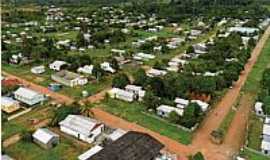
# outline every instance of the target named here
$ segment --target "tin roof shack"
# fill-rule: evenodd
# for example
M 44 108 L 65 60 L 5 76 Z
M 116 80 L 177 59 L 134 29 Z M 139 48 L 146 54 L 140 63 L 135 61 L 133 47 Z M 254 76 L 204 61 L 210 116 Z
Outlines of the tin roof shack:
M 45 100 L 45 96 L 44 95 L 27 88 L 21 87 L 19 89 L 14 92 L 14 95 L 15 99 L 19 100 L 19 101 L 24 103 L 30 106 L 37 104 Z
M 41 65 L 42 66 L 38 66 L 31 68 L 31 72 L 35 74 L 41 74 L 45 72 L 45 66 Z
M 80 85 L 84 85 L 88 83 L 88 79 L 85 77 L 80 75 L 66 70 L 63 70 L 61 71 L 51 75 L 51 78 L 55 81 L 62 84 L 67 86 L 72 87 Z
M 55 132 L 53 132 L 46 128 L 40 128 L 36 130 L 32 136 L 33 137 L 33 141 L 40 146 L 45 149 L 49 149 L 52 148 L 58 144 L 59 144 L 59 135 L 54 133 Z
M 117 140 L 110 144 L 104 146 L 104 148 L 92 156 L 87 159 L 90 160 L 152 160 L 159 156 L 160 154 L 160 150 L 165 146 L 149 135 L 148 134 L 132 131 L 131 131 L 126 134 Z
M 65 133 L 73 136 L 81 140 L 89 143 L 93 143 L 102 133 L 104 129 L 105 125 L 93 119 L 79 115 L 68 115 L 64 120 L 59 123 L 60 126 L 60 130 Z
M 14 112 L 18 110 L 19 108 L 20 110 L 20 107 L 19 102 L 13 99 L 14 98 L 6 97 L 1 97 L 1 109 L 5 112 L 9 114 Z

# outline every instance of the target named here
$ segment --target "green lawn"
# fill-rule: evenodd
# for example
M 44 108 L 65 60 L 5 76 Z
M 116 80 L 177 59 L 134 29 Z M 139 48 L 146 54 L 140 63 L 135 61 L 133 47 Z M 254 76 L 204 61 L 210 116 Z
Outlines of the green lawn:
M 263 122 L 261 121 L 260 120 L 256 114 L 252 113 L 250 116 L 249 121 L 249 125 L 248 129 L 249 127 L 248 134 L 248 147 L 249 147 L 256 150 L 260 150 L 261 140 L 260 136 L 261 136 L 263 128 Z
M 103 103 L 102 108 L 106 111 L 111 113 L 117 116 L 127 120 L 131 122 L 136 123 L 142 126 L 168 137 L 173 139 L 184 144 L 190 144 L 191 142 L 191 138 L 192 134 L 177 127 L 168 122 L 160 120 L 142 113 L 145 109 L 145 108 L 142 104 L 138 103 L 129 103 L 121 101 L 110 99 L 103 101 Z
M 269 38 L 261 54 L 258 59 L 257 63 L 256 63 L 248 77 L 246 82 L 242 90 L 245 94 L 257 95 L 259 93 L 261 86 L 260 87 L 260 82 L 262 78 L 262 75 L 264 71 L 268 66 L 270 63 L 269 61 L 270 57 L 270 40 Z M 259 150 L 260 146 L 261 140 L 260 136 L 262 132 L 262 123 L 253 112 L 251 116 L 250 114 L 249 126 L 248 137 L 248 147 L 258 150 Z M 256 96 L 253 97 L 253 98 L 255 102 Z
M 249 160 L 270 160 L 270 157 L 264 156 L 263 155 L 252 152 L 246 149 L 244 149 L 244 151 L 239 155 L 241 155 Z
M 66 139 L 60 138 L 60 144 L 53 148 L 48 150 L 43 149 L 34 143 L 30 142 L 26 142 L 21 140 L 15 144 L 10 146 L 9 147 L 4 149 L 7 154 L 14 158 L 18 160 L 77 160 L 77 157 L 85 151 L 74 145 L 73 145 L 72 141 Z
M 9 121 L 9 122 L 2 123 L 2 130 L 1 134 L 2 136 L 2 140 L 3 140 L 10 137 L 11 136 L 15 134 L 20 133 L 27 130 L 27 128 L 26 128 L 22 125 L 21 124 L 17 124 L 17 123 L 13 121 Z
M 30 120 L 35 119 L 37 119 L 41 121 L 52 117 L 52 109 L 54 108 L 44 105 L 42 106 L 36 106 L 29 112 L 17 118 L 10 121 L 6 122 L 2 124 L 3 129 L 2 130 L 2 139 L 5 139 L 15 134 L 21 133 L 24 131 L 31 129 L 33 129 L 34 125 L 32 125 Z
M 225 136 L 227 132 L 233 119 L 236 112 L 235 112 L 232 108 L 228 114 L 227 114 L 225 118 L 222 122 L 219 127 L 219 129 Z

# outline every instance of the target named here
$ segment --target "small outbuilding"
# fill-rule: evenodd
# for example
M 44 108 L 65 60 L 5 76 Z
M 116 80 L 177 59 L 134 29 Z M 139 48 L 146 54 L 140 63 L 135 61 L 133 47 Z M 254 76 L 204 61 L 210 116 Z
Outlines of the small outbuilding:
M 52 148 L 58 144 L 59 144 L 59 135 L 53 132 L 46 128 L 40 128 L 36 130 L 32 136 L 33 137 L 33 141 L 43 148 L 45 149 L 49 149 Z

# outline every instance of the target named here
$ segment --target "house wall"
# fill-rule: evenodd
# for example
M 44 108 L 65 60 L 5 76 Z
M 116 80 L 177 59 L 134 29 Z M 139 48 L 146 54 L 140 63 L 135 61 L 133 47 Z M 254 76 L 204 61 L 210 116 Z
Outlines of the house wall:
M 133 97 L 129 97 L 121 94 L 117 94 L 117 92 L 115 96 L 117 99 L 125 100 L 124 101 L 132 102 L 133 101 Z
M 94 141 L 90 138 L 88 138 L 88 135 L 85 135 L 81 134 L 78 132 L 72 130 L 63 126 L 60 126 L 60 130 L 65 133 L 75 137 L 76 138 L 89 143 L 91 143 Z
M 270 150 L 262 150 L 262 153 L 269 156 L 270 154 Z
M 44 96 L 42 95 L 38 95 L 33 98 L 31 98 L 31 99 L 25 96 L 20 95 L 16 94 L 15 93 L 15 98 L 18 100 L 31 106 L 35 104 L 39 103 L 45 100 Z
M 265 135 L 264 133 L 263 138 L 264 140 L 270 142 L 270 135 Z

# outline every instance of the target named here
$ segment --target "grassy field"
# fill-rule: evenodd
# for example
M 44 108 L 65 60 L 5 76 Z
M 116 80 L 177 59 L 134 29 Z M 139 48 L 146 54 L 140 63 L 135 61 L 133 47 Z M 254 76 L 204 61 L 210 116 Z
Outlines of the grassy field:
M 264 156 L 263 155 L 252 152 L 246 149 L 244 149 L 244 150 L 240 155 L 248 159 L 249 160 L 270 160 L 270 157 Z
M 128 103 L 116 100 L 111 99 L 107 99 L 109 100 L 103 102 L 102 108 L 106 111 L 111 113 L 117 116 L 127 120 L 131 122 L 136 123 L 151 130 L 173 139 L 180 142 L 184 144 L 190 144 L 191 142 L 191 133 L 190 133 L 170 124 L 169 122 L 163 121 L 157 119 L 142 113 L 145 109 L 143 105 L 139 103 Z
M 41 148 L 37 145 L 35 143 L 22 141 L 22 140 L 13 145 L 12 145 L 5 149 L 5 152 L 9 155 L 17 160 L 67 160 L 77 160 L 78 155 L 82 154 L 84 151 L 83 149 L 74 145 L 73 145 L 72 141 L 66 139 L 60 138 L 60 144 L 59 144 L 55 147 L 51 149 L 47 150 Z
M 262 133 L 263 127 L 263 122 L 261 121 L 260 120 L 256 115 L 257 114 L 252 113 L 250 116 L 249 121 L 249 125 L 248 129 L 249 127 L 248 136 L 248 147 L 249 147 L 256 150 L 260 150 L 261 141 L 260 137 Z
M 246 82 L 242 90 L 244 94 L 249 94 L 256 95 L 259 93 L 260 89 L 260 82 L 262 78 L 262 75 L 265 69 L 266 68 L 267 68 L 270 63 L 269 61 L 270 57 L 270 39 L 269 39 L 266 44 L 261 54 L 258 59 L 257 63 L 256 63 L 248 77 Z M 258 150 L 259 150 L 261 141 L 260 136 L 262 132 L 262 122 L 256 117 L 257 116 L 253 114 L 251 115 L 250 116 L 249 124 L 248 139 L 248 147 Z M 255 95 L 254 97 L 254 101 L 256 99 Z
M 220 125 L 218 130 L 221 131 L 225 136 L 227 132 L 233 119 L 236 112 L 235 112 L 232 108 L 228 114 L 227 114 L 225 118 Z
M 31 122 L 31 120 L 36 119 L 40 121 L 42 121 L 52 117 L 52 109 L 54 108 L 45 105 L 43 106 L 37 106 L 31 111 L 17 118 L 10 121 L 6 122 L 2 124 L 3 126 L 2 135 L 2 139 L 5 139 L 13 135 L 18 133 L 22 133 L 22 132 L 30 129 L 32 130 L 34 129 L 34 125 Z

